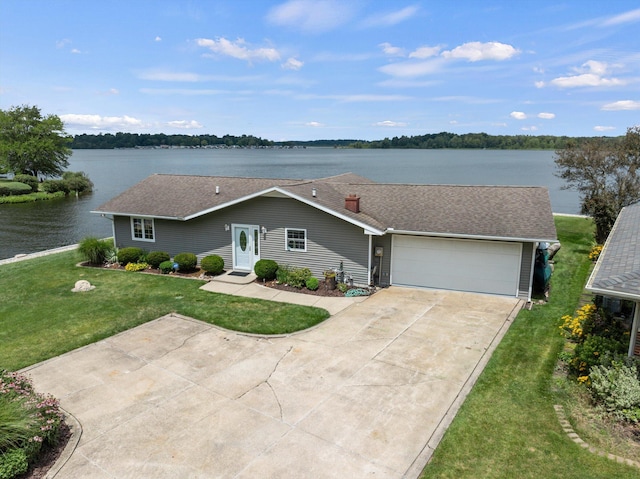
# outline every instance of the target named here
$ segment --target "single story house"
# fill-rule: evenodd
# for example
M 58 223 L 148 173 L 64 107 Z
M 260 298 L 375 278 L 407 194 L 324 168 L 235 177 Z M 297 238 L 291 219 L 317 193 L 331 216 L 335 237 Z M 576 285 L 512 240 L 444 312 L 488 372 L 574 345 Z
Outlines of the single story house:
M 536 247 L 541 242 L 556 242 L 556 232 L 547 189 L 542 187 L 383 184 L 349 173 L 331 177 L 308 180 L 171 175 L 154 174 L 93 211 L 113 220 L 113 236 L 118 247 L 138 246 L 150 251 L 165 251 L 172 255 L 190 251 L 201 257 L 218 253 L 224 260 L 226 269 L 251 271 L 257 260 L 264 258 L 295 267 L 308 267 L 320 279 L 324 271 L 343 265 L 346 276 L 356 284 L 403 285 L 504 295 L 530 299 Z
M 618 216 L 586 285 L 586 290 L 601 296 L 634 302 L 634 309 L 628 353 L 629 356 L 640 355 L 640 202 L 622 209 Z

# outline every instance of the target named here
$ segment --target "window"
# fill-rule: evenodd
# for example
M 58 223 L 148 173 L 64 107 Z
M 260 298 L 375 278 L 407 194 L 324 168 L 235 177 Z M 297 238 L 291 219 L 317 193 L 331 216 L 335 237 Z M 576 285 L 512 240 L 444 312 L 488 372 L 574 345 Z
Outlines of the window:
M 286 229 L 286 249 L 292 251 L 306 251 L 306 230 L 302 229 Z
M 135 240 L 144 241 L 148 241 L 152 242 L 155 241 L 154 227 L 154 223 L 153 219 L 145 218 L 132 218 L 132 238 Z

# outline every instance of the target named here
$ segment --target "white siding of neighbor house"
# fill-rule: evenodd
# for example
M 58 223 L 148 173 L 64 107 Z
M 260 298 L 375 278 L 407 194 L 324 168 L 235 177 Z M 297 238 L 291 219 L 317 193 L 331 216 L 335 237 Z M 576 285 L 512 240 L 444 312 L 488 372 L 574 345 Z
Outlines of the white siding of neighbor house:
M 267 234 L 260 234 L 260 258 L 274 260 L 280 264 L 296 267 L 307 267 L 321 280 L 324 269 L 337 268 L 343 260 L 344 270 L 352 275 L 355 284 L 367 285 L 369 239 L 362 229 L 296 200 L 285 198 L 259 197 L 189 221 L 180 221 L 155 219 L 155 243 L 134 241 L 131 237 L 130 217 L 115 217 L 114 225 L 117 247 L 137 246 L 149 251 L 167 251 L 171 256 L 183 252 L 193 252 L 200 258 L 212 254 L 219 254 L 224 260 L 226 269 L 232 269 L 232 224 L 256 225 L 267 228 Z M 298 228 L 307 230 L 307 252 L 287 251 L 285 247 L 285 228 Z M 229 225 L 229 231 L 225 231 L 225 224 Z

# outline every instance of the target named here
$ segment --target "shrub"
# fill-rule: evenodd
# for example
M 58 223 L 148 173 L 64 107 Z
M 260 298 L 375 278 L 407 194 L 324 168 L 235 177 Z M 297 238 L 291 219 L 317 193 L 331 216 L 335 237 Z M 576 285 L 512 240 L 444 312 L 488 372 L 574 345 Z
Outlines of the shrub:
M 4 196 L 21 195 L 28 194 L 32 192 L 31 187 L 27 184 L 19 182 L 13 181 L 11 182 L 4 182 L 0 183 L 0 196 Z
M 278 268 L 276 272 L 276 279 L 277 283 L 282 284 L 288 284 L 289 282 L 290 274 L 292 270 L 291 266 L 285 265 L 278 265 Z
M 197 262 L 197 256 L 192 253 L 178 253 L 174 258 L 174 262 L 178 264 L 179 268 L 179 271 L 185 272 L 192 271 L 196 268 Z
M 37 192 L 39 187 L 39 182 L 37 177 L 30 175 L 23 174 L 19 174 L 14 176 L 13 181 L 22 183 L 26 184 L 30 186 L 32 192 Z
M 30 380 L 21 374 L 0 370 L 0 473 L 0 477 L 14 477 L 16 471 L 24 471 L 24 461 L 32 461 L 40 451 L 42 444 L 52 444 L 56 441 L 62 417 L 57 400 L 52 397 L 40 394 L 35 391 Z
M 218 255 L 211 255 L 204 257 L 201 261 L 201 268 L 208 273 L 215 275 L 222 273 L 224 269 L 224 262 L 223 258 Z
M 597 403 L 601 405 L 608 411 L 623 419 L 637 422 L 640 414 L 640 382 L 638 379 L 636 368 L 625 365 L 621 362 L 615 361 L 609 366 L 594 366 L 591 371 L 590 377 L 591 381 L 591 391 Z
M 584 341 L 576 346 L 573 359 L 569 363 L 569 368 L 571 373 L 577 376 L 584 376 L 589 375 L 591 370 L 594 366 L 603 364 L 612 354 L 619 353 L 623 353 L 626 349 L 624 344 L 616 339 L 593 335 L 588 335 Z
M 276 274 L 278 270 L 278 264 L 274 260 L 266 259 L 261 259 L 255 263 L 254 267 L 254 271 L 258 279 L 263 279 L 268 281 L 276 278 Z
M 92 264 L 103 264 L 111 256 L 113 248 L 113 244 L 112 240 L 101 240 L 94 237 L 86 237 L 79 243 L 78 250 L 85 260 Z
M 575 341 L 581 341 L 586 335 L 592 327 L 591 324 L 596 313 L 596 306 L 590 302 L 577 310 L 574 316 L 568 315 L 562 316 L 563 324 L 561 327 L 566 333 L 569 338 Z
M 313 291 L 317 290 L 319 287 L 319 281 L 316 277 L 312 277 L 306 280 L 306 288 Z
M 305 286 L 307 280 L 312 277 L 311 271 L 307 268 L 293 268 L 289 273 L 289 279 L 288 284 L 298 289 L 300 289 Z
M 346 292 L 349 288 L 347 284 L 345 283 L 338 283 L 336 287 L 337 287 L 337 289 L 343 293 L 347 293 Z
M 64 180 L 45 180 L 42 184 L 42 188 L 45 192 L 50 193 L 65 192 L 63 193 L 68 194 L 70 190 L 69 190 L 68 186 Z
M 7 452 L 0 454 L 0 479 L 11 479 L 25 473 L 28 469 L 28 460 L 27 455 L 24 449 L 9 449 Z
M 119 263 L 123 266 L 125 266 L 129 263 L 137 263 L 144 253 L 142 249 L 138 247 L 126 247 L 118 250 L 117 258 Z
M 140 262 L 136 263 L 130 262 L 125 266 L 125 270 L 128 271 L 134 271 L 132 272 L 141 271 L 149 268 L 149 264 L 145 262 Z
M 173 261 L 165 261 L 161 263 L 158 267 L 161 271 L 164 274 L 168 274 L 173 271 L 173 265 L 174 265 Z
M 153 251 L 146 255 L 146 261 L 150 266 L 154 268 L 158 268 L 160 264 L 166 261 L 170 261 L 170 256 L 167 252 L 159 251 Z
M 92 191 L 93 184 L 84 172 L 72 172 L 68 171 L 63 173 L 61 182 L 65 182 L 64 183 L 68 191 L 75 191 L 79 193 Z

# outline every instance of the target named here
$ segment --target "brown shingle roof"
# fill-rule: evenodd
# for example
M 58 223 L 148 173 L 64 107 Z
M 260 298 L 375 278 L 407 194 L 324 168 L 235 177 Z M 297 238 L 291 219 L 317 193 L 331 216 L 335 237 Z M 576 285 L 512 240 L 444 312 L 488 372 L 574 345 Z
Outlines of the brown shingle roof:
M 543 240 L 551 241 L 557 238 L 547 189 L 542 187 L 379 184 L 354 174 L 347 174 L 314 180 L 290 180 L 255 178 L 213 177 L 169 175 L 153 175 L 98 208 L 95 212 L 130 215 L 143 215 L 184 219 L 246 198 L 274 188 L 331 213 L 381 232 L 392 228 L 397 231 L 419 232 L 447 235 Z M 344 198 L 350 194 L 360 195 L 360 213 L 354 213 L 344 208 Z M 220 194 L 215 194 L 215 186 L 220 187 Z M 311 195 L 315 187 L 316 196 Z

